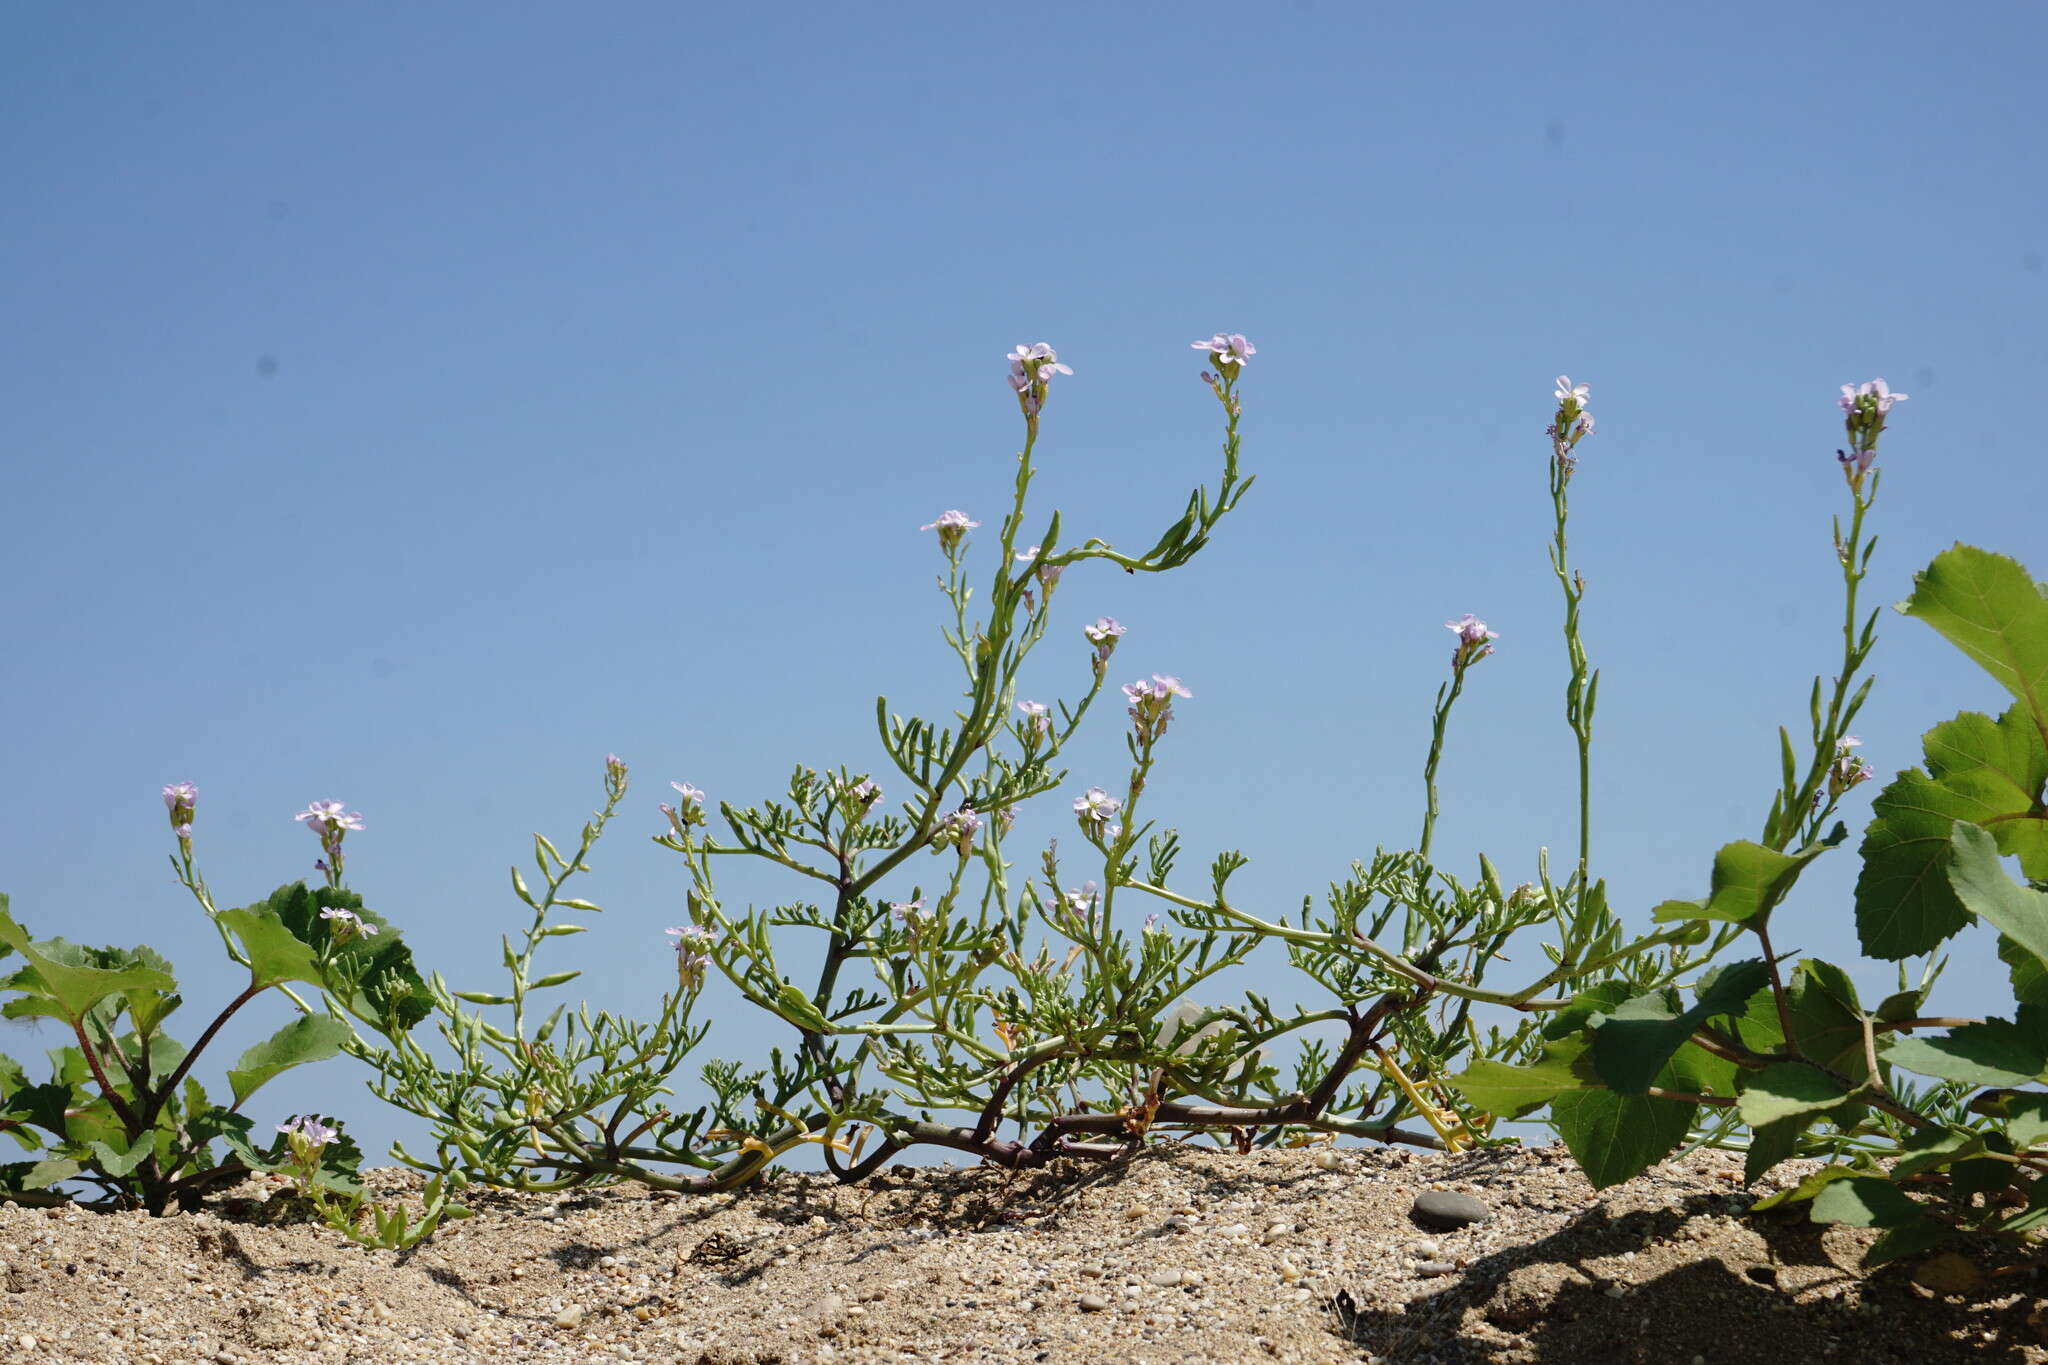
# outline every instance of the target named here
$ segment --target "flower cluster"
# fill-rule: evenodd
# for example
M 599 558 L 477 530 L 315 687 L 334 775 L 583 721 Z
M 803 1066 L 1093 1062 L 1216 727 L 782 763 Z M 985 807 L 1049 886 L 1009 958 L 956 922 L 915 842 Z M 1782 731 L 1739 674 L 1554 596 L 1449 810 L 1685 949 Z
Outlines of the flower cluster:
M 1052 722 L 1048 706 L 1032 699 L 1018 702 L 1018 709 L 1026 718 L 1020 722 L 1021 737 L 1027 753 L 1035 750 L 1041 741 L 1051 733 Z
M 924 910 L 924 899 L 921 895 L 908 902 L 889 902 L 888 905 L 906 936 L 914 940 L 932 923 L 932 916 Z
M 670 834 L 654 836 L 658 839 L 671 838 L 680 841 L 686 839 L 688 827 L 709 823 L 703 808 L 705 793 L 687 782 L 671 781 L 670 785 L 681 797 L 679 805 L 660 804 L 659 809 L 669 822 Z
M 1178 678 L 1154 674 L 1151 679 L 1124 685 L 1122 691 L 1131 703 L 1128 712 L 1136 727 L 1140 742 L 1149 743 L 1164 735 L 1173 716 L 1171 701 L 1176 697 L 1192 699 L 1192 694 Z
M 1875 458 L 1879 439 L 1885 427 L 1887 415 L 1896 403 L 1908 399 L 1910 395 L 1892 392 L 1884 379 L 1878 378 L 1859 385 L 1842 385 L 1838 404 L 1845 414 L 1845 428 L 1849 442 L 1848 450 L 1838 450 L 1838 459 L 1852 488 L 1860 491 L 1863 479 Z
M 173 831 L 181 841 L 189 840 L 198 793 L 197 786 L 190 782 L 181 782 L 164 786 L 162 793 Z
M 337 944 L 344 944 L 357 937 L 370 937 L 379 933 L 379 927 L 365 921 L 356 912 L 343 908 L 332 907 L 321 910 L 319 918 L 330 921 L 330 931 Z
M 701 926 L 690 925 L 669 928 L 664 932 L 674 939 L 679 985 L 685 992 L 696 990 L 702 983 L 706 970 L 712 961 L 710 950 L 714 937 L 712 931 Z
M 1018 398 L 1021 409 L 1027 419 L 1034 419 L 1042 408 L 1051 379 L 1058 374 L 1072 375 L 1072 368 L 1059 362 L 1055 350 L 1049 344 L 1041 342 L 1034 345 L 1020 344 L 1006 357 L 1010 363 L 1008 382 Z
M 981 818 L 969 808 L 964 806 L 942 816 L 931 836 L 930 847 L 934 853 L 948 847 L 957 847 L 963 859 L 972 854 L 974 837 L 980 831 L 982 824 Z
M 622 798 L 627 788 L 628 765 L 614 753 L 608 753 L 605 762 L 605 784 L 607 792 L 614 800 Z
M 1454 648 L 1452 662 L 1454 670 L 1460 671 L 1494 652 L 1491 642 L 1499 638 L 1483 621 L 1468 613 L 1459 619 L 1444 623 L 1445 627 L 1458 635 L 1458 643 Z
M 1852 787 L 1870 779 L 1875 775 L 1871 766 L 1856 757 L 1851 751 L 1863 743 L 1851 734 L 1837 741 L 1836 756 L 1829 769 L 1827 787 L 1829 799 L 1837 798 Z
M 1590 392 L 1590 385 L 1585 383 L 1574 384 L 1568 376 L 1560 375 L 1555 378 L 1555 397 L 1559 405 L 1548 433 L 1552 439 L 1556 459 L 1563 474 L 1567 479 L 1575 468 L 1575 458 L 1571 453 L 1579 442 L 1595 430 L 1595 419 L 1584 407 Z
M 1098 680 L 1103 674 L 1120 638 L 1126 633 L 1126 628 L 1113 619 L 1104 615 L 1091 624 L 1083 627 L 1083 633 L 1094 649 L 1093 670 Z
M 934 522 L 920 526 L 920 530 L 937 532 L 942 550 L 950 556 L 962 542 L 967 531 L 980 527 L 981 523 L 971 519 L 963 512 L 956 509 L 949 509 L 938 516 Z
M 340 1136 L 339 1129 L 328 1125 L 313 1116 L 301 1115 L 277 1126 L 277 1131 L 286 1135 L 297 1173 L 300 1194 L 304 1194 L 311 1177 L 318 1172 L 325 1148 Z
M 332 884 L 339 885 L 344 865 L 342 846 L 347 831 L 361 831 L 364 827 L 361 813 L 344 811 L 344 803 L 336 801 L 315 801 L 293 818 L 306 823 L 319 839 L 326 857 L 315 864 L 316 870 L 327 874 Z
M 865 776 L 854 782 L 835 777 L 828 780 L 828 788 L 834 803 L 853 818 L 856 824 L 883 799 L 884 791 L 874 782 Z
M 1095 881 L 1089 880 L 1081 888 L 1068 890 L 1062 898 L 1065 907 L 1069 910 L 1085 919 L 1091 917 L 1099 900 L 1099 888 Z
M 1115 838 L 1121 827 L 1110 823 L 1122 806 L 1122 801 L 1098 787 L 1089 789 L 1083 796 L 1075 799 L 1073 809 L 1082 832 L 1093 841 L 1101 842 Z

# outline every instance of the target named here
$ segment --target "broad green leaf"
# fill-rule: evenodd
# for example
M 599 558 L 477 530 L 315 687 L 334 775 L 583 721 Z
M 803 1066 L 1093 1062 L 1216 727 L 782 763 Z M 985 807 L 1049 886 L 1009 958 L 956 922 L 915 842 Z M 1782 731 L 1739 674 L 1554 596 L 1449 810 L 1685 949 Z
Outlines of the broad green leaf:
M 1704 983 L 1695 1005 L 1682 1011 L 1674 1009 L 1673 993 L 1659 989 L 1620 1003 L 1594 1031 L 1592 1057 L 1601 1080 L 1618 1093 L 1640 1095 L 1649 1088 L 1658 1072 L 1702 1023 L 1717 1015 L 1742 1015 L 1750 998 L 1769 983 L 1769 970 L 1760 959 L 1729 964 Z
M 1874 1268 L 1902 1258 L 1918 1255 L 1952 1236 L 1955 1229 L 1937 1219 L 1924 1215 L 1916 1219 L 1887 1229 L 1872 1245 L 1861 1260 L 1865 1267 Z
M 176 982 L 169 974 L 142 965 L 111 970 L 94 963 L 95 952 L 59 939 L 31 943 L 19 925 L 0 909 L 0 942 L 21 953 L 33 971 L 36 982 L 68 1022 L 76 1023 L 91 1007 L 110 996 L 135 990 L 175 992 Z
M 2013 559 L 1959 543 L 1939 556 L 1917 576 L 1912 596 L 1898 608 L 1906 614 L 1921 619 L 1965 653 L 2024 704 L 2039 723 L 2048 728 L 2048 600 L 2026 569 Z
M 1573 1039 L 1549 1045 L 1536 1063 L 1522 1067 L 1491 1060 L 1481 1060 L 1450 1080 L 1470 1104 L 1485 1112 L 1505 1118 L 1517 1118 L 1534 1111 L 1561 1094 L 1585 1088 L 1589 1083 L 1574 1071 L 1574 1065 L 1586 1047 L 1583 1039 Z
M 1984 1134 L 1954 1125 L 1913 1130 L 1901 1145 L 1899 1158 L 1891 1173 L 1895 1179 L 1945 1167 L 1965 1158 L 1975 1156 L 1985 1149 Z
M 1858 936 L 1865 954 L 1892 961 L 1929 952 L 1968 923 L 1968 915 L 1951 889 L 1946 873 L 1952 852 L 1950 838 L 1956 820 L 1969 820 L 1977 805 L 1919 770 L 1903 770 L 1873 801 L 1873 817 L 1859 850 L 1863 861 L 1855 892 Z
M 1745 1122 L 1756 1127 L 1806 1115 L 1817 1115 L 1837 1107 L 1850 1097 L 1849 1089 L 1820 1070 L 1800 1063 L 1775 1063 L 1749 1075 L 1739 1098 L 1738 1111 Z
M 79 1174 L 82 1168 L 78 1161 L 66 1158 L 50 1158 L 38 1162 L 31 1166 L 23 1179 L 21 1189 L 43 1189 Z
M 2012 989 L 2018 1003 L 2037 1007 L 2048 1006 L 2048 964 L 2008 936 L 2000 935 L 1998 958 L 2007 965 Z
M 1705 917 L 1741 924 L 1769 911 L 1790 888 L 1804 866 L 1826 849 L 1818 844 L 1790 855 L 1745 840 L 1725 845 L 1715 856 Z
M 1994 832 L 2001 853 L 2020 856 L 2029 877 L 2048 878 L 2048 822 L 2041 805 L 2044 784 L 2048 784 L 2048 745 L 2031 717 L 2017 704 L 1994 721 L 1980 713 L 1964 712 L 1928 731 L 1922 741 L 1928 775 L 1969 804 L 1970 812 L 1963 817 Z
M 252 986 L 267 988 L 291 982 L 320 985 L 322 976 L 312 948 L 289 931 L 270 904 L 223 910 L 216 918 L 219 923 L 236 936 L 249 960 Z
M 2048 1095 L 2035 1093 L 2010 1098 L 2005 1106 L 2009 1119 L 2006 1133 L 2019 1150 L 2031 1148 L 2048 1139 Z
M 153 1134 L 146 1133 L 136 1139 L 132 1147 L 118 1151 L 106 1141 L 95 1141 L 89 1144 L 100 1169 L 110 1176 L 126 1177 L 154 1152 Z
M 1617 980 L 1597 983 L 1574 996 L 1568 1005 L 1552 1014 L 1543 1024 L 1542 1037 L 1554 1041 L 1577 1036 L 1583 1032 L 1595 1015 L 1607 1014 L 1630 997 L 1632 989 L 1627 982 Z
M 1874 1018 L 1882 1022 L 1895 1023 L 1919 1017 L 1928 992 L 1923 987 L 1893 993 L 1881 1001 L 1874 1012 Z
M 1602 1090 L 1584 1090 L 1561 1094 L 1551 1101 L 1551 1122 L 1596 1190 L 1630 1179 L 1675 1150 L 1686 1139 L 1699 1108 L 1698 1104 Z M 1678 1053 L 1660 1070 L 1655 1083 L 1664 1089 L 1699 1092 L 1703 1080 L 1685 1052 Z
M 2048 1068 L 2048 1049 L 2012 1021 L 1997 1018 L 1954 1028 L 1943 1034 L 1899 1038 L 1886 1053 L 1887 1062 L 1914 1072 L 1973 1085 L 2011 1086 L 2028 1084 Z
M 228 1073 L 235 1103 L 239 1105 L 260 1086 L 290 1067 L 332 1057 L 352 1034 L 347 1025 L 329 1015 L 301 1015 L 266 1040 L 249 1048 Z
M 1816 1221 L 1862 1227 L 1889 1228 L 1903 1226 L 1926 1217 L 1921 1208 L 1892 1181 L 1878 1176 L 1856 1175 L 1831 1182 L 1814 1197 L 1812 1216 Z
M 1816 1170 L 1796 1185 L 1776 1192 L 1758 1200 L 1752 1206 L 1752 1211 L 1759 1212 L 1813 1199 L 1835 1182 L 1856 1177 L 1859 1173 L 1855 1168 L 1843 1165 L 1828 1165 Z
M 1859 1082 L 1868 1078 L 1862 1017 L 1850 1002 L 1854 1000 L 1853 986 L 1839 968 L 1816 959 L 1802 959 L 1787 986 L 1787 1004 L 1795 1036 L 1793 1041 L 1802 1055 L 1844 1073 Z
M 1962 907 L 1994 925 L 2010 940 L 2048 965 L 2048 895 L 2017 884 L 2001 865 L 1997 845 L 1991 833 L 1958 820 L 1951 831 L 1953 854 L 1947 877 Z
M 1752 1127 L 1750 1144 L 1745 1157 L 1744 1184 L 1754 1184 L 1773 1168 L 1796 1155 L 1799 1139 L 1806 1129 L 1818 1116 L 1807 1114 Z

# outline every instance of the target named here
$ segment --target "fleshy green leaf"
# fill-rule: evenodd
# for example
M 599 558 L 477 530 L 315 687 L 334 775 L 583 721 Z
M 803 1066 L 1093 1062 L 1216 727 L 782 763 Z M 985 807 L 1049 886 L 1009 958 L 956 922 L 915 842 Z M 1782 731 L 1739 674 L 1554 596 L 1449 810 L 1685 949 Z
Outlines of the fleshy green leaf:
M 1618 1093 L 1640 1095 L 1649 1088 L 1658 1072 L 1705 1020 L 1718 1015 L 1742 1015 L 1751 996 L 1768 984 L 1769 972 L 1762 960 L 1748 960 L 1728 965 L 1704 983 L 1695 1005 L 1680 1012 L 1673 1007 L 1672 992 L 1660 990 L 1640 995 L 1617 1006 L 1593 1033 L 1592 1057 L 1601 1080 Z
M 1784 1062 L 1770 1065 L 1748 1076 L 1739 1100 L 1739 1112 L 1744 1121 L 1755 1127 L 1807 1115 L 1816 1115 L 1835 1108 L 1849 1098 L 1849 1089 L 1817 1068 L 1798 1063 Z
M 260 1086 L 290 1067 L 332 1057 L 352 1034 L 347 1025 L 329 1015 L 303 1015 L 286 1025 L 268 1039 L 249 1048 L 228 1073 L 235 1102 L 238 1106 Z
M 1914 592 L 1899 609 L 1927 623 L 1976 662 L 2026 706 L 2038 722 L 2048 727 L 2048 601 L 2028 571 L 2013 559 L 1957 543 L 1916 576 Z
M 2048 1065 L 2048 1049 L 2013 1022 L 1997 1018 L 1958 1027 L 1940 1035 L 1899 1038 L 1886 1053 L 1887 1062 L 1926 1075 L 1976 1085 L 1999 1086 L 2024 1085 L 2034 1080 Z

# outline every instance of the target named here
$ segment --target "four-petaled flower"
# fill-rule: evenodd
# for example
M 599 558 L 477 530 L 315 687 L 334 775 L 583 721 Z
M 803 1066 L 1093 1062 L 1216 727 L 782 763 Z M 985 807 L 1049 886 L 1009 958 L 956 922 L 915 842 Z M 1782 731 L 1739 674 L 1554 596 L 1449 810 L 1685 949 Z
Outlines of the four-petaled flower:
M 1214 356 L 1214 362 L 1228 373 L 1234 372 L 1236 368 L 1248 362 L 1249 358 L 1257 353 L 1257 347 L 1249 342 L 1243 334 L 1225 334 L 1219 333 L 1206 340 L 1199 340 L 1191 344 L 1192 349 L 1204 350 Z
M 1885 379 L 1877 378 L 1859 385 L 1842 385 L 1838 405 L 1846 412 L 1855 412 L 1866 398 L 1878 414 L 1888 413 L 1896 402 L 1908 400 L 1909 394 L 1891 392 Z
M 277 1131 L 315 1148 L 323 1147 L 339 1136 L 339 1130 L 322 1123 L 316 1117 L 302 1115 L 277 1126 Z
M 956 509 L 949 509 L 938 516 L 933 523 L 926 524 L 918 529 L 926 531 L 936 531 L 943 551 L 950 553 L 960 544 L 967 531 L 978 528 L 982 523 L 971 519 L 963 512 Z
M 1117 828 L 1109 823 L 1121 808 L 1122 800 L 1110 795 L 1103 788 L 1089 788 L 1084 795 L 1075 799 L 1073 809 L 1083 833 L 1098 840 L 1114 836 Z
M 1098 888 L 1094 880 L 1089 880 L 1080 888 L 1067 891 L 1063 898 L 1067 907 L 1076 913 L 1085 916 L 1090 915 L 1098 899 Z
M 1044 703 L 1032 700 L 1018 702 L 1018 709 L 1027 717 L 1026 728 L 1027 738 L 1049 732 L 1051 725 L 1048 706 Z
M 1082 628 L 1084 635 L 1094 648 L 1093 668 L 1098 678 L 1103 674 L 1120 637 L 1126 634 L 1127 629 L 1113 618 L 1105 616 Z
M 1458 635 L 1459 643 L 1455 646 L 1452 660 L 1454 668 L 1461 669 L 1493 653 L 1492 642 L 1500 637 L 1488 628 L 1485 622 L 1468 613 L 1458 620 L 1444 622 L 1445 627 Z
M 306 810 L 297 814 L 294 820 L 306 822 L 313 831 L 324 836 L 332 829 L 361 831 L 364 827 L 360 812 L 345 812 L 345 804 L 337 801 L 310 802 Z
M 1555 396 L 1561 405 L 1567 403 L 1581 407 L 1587 402 L 1591 385 L 1584 383 L 1574 385 L 1568 376 L 1561 375 L 1556 378 L 1556 389 Z

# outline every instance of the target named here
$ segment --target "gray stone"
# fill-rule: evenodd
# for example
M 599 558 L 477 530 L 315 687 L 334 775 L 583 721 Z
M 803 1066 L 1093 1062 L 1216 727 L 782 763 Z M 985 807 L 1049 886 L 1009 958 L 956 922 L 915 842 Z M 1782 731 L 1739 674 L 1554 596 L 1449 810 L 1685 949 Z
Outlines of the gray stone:
M 1079 1306 L 1083 1312 L 1099 1312 L 1108 1309 L 1109 1301 L 1101 1295 L 1093 1294 L 1084 1294 L 1079 1297 Z
M 1489 1220 L 1493 1212 L 1484 1202 L 1470 1195 L 1445 1191 L 1427 1191 L 1417 1197 L 1411 1209 L 1410 1219 L 1425 1227 L 1446 1230 L 1453 1230 Z

